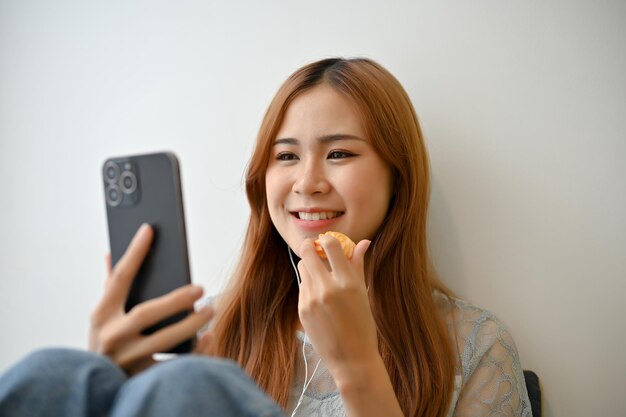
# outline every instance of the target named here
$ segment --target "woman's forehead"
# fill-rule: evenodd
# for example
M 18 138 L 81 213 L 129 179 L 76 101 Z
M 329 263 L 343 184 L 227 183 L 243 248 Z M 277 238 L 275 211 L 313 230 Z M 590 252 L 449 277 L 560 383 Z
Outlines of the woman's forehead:
M 311 89 L 299 95 L 291 102 L 287 108 L 276 138 L 305 136 L 310 137 L 320 137 L 338 134 L 342 134 L 365 138 L 362 119 L 355 104 L 350 99 L 330 86 L 322 84 Z

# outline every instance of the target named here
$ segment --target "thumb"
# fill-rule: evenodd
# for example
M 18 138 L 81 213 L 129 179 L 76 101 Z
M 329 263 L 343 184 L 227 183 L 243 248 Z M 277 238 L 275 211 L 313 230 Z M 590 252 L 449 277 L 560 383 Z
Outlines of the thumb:
M 351 261 L 353 265 L 361 270 L 364 270 L 364 261 L 365 255 L 367 251 L 370 246 L 371 242 L 370 240 L 364 239 L 359 242 L 354 249 Z

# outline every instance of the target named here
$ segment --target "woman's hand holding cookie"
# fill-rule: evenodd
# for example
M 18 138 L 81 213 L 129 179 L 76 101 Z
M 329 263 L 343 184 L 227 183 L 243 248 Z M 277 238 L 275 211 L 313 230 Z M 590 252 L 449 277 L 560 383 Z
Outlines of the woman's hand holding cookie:
M 298 309 L 300 320 L 315 349 L 325 362 L 339 387 L 344 380 L 352 378 L 359 368 L 380 359 L 378 348 L 376 327 L 370 306 L 368 294 L 364 279 L 364 260 L 370 241 L 362 240 L 353 249 L 351 260 L 347 257 L 340 241 L 332 236 L 324 235 L 319 237 L 319 244 L 328 259 L 328 264 L 321 258 L 313 241 L 307 238 L 300 247 L 301 260 L 298 265 L 301 281 Z

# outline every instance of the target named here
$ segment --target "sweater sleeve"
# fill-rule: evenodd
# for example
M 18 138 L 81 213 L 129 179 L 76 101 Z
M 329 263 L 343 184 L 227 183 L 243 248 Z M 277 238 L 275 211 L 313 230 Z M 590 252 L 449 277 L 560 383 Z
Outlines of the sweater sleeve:
M 460 349 L 460 361 L 462 368 L 462 381 L 456 404 L 454 408 L 453 416 L 458 417 L 514 416 L 531 417 L 532 413 L 518 352 L 511 333 L 491 312 L 477 308 L 470 304 L 457 300 L 456 304 L 458 309 L 457 336 Z

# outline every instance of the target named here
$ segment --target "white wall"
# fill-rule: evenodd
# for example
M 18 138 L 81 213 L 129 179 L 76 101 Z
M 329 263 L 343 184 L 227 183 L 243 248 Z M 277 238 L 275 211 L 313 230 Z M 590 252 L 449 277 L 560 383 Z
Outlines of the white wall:
M 66 1 L 0 0 L 0 372 L 32 348 L 53 345 L 85 347 L 89 313 L 100 294 L 105 272 L 104 255 L 108 247 L 99 166 L 107 156 L 172 148 L 181 158 L 193 275 L 210 293 L 218 290 L 236 258 L 248 212 L 241 177 L 263 112 L 281 81 L 300 65 L 322 57 L 363 55 L 376 59 L 395 73 L 413 98 L 427 137 L 433 168 L 431 234 L 434 259 L 446 281 L 462 295 L 494 312 L 513 330 L 525 368 L 534 369 L 542 377 L 546 416 L 625 416 L 626 359 L 626 308 L 621 301 L 626 290 L 626 47 L 626 3 L 622 1 L 432 1 L 384 3 L 371 1 L 260 2 L 158 1 Z

